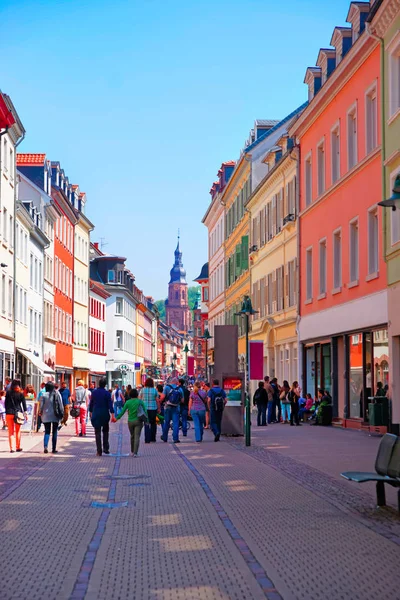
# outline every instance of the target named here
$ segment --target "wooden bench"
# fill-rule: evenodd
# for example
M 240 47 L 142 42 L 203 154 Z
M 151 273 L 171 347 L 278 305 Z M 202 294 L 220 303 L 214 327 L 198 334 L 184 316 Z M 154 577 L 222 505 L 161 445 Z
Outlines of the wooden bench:
M 396 435 L 390 434 L 385 434 L 380 443 L 375 463 L 375 472 L 347 472 L 341 473 L 341 476 L 348 480 L 360 483 L 371 481 L 376 481 L 377 505 L 380 507 L 386 505 L 385 484 L 391 485 L 393 487 L 400 488 L 400 440 Z M 398 509 L 400 513 L 400 489 L 398 495 Z

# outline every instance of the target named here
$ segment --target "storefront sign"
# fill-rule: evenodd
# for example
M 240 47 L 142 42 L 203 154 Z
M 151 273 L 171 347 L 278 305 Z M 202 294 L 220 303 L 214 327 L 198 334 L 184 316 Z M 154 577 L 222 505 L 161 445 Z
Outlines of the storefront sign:
M 141 369 L 141 363 L 139 362 L 135 362 L 134 365 L 135 370 L 138 371 Z

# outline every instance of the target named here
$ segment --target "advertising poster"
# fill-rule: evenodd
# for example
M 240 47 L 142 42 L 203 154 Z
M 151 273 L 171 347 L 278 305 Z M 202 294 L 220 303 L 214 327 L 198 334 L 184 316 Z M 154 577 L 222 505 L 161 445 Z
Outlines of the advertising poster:
M 21 432 L 31 432 L 33 428 L 37 421 L 37 412 L 38 402 L 31 400 L 26 400 L 27 412 L 28 416 L 28 420 L 24 422 L 21 426 Z
M 262 381 L 264 376 L 263 371 L 263 341 L 249 341 L 249 370 L 250 374 L 249 376 L 250 380 L 255 380 Z
M 223 388 L 226 394 L 227 398 L 229 404 L 240 404 L 242 395 L 242 385 L 243 383 L 241 378 L 235 377 L 224 377 L 223 380 Z

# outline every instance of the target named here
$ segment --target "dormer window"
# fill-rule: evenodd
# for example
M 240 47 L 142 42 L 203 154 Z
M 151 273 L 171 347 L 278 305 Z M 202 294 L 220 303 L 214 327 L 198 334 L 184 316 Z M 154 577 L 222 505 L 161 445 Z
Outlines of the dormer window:
M 335 47 L 336 53 L 336 65 L 338 65 L 351 47 L 352 45 L 352 28 L 340 27 L 335 27 L 331 40 L 331 45 Z
M 353 45 L 355 42 L 365 30 L 365 26 L 366 20 L 370 10 L 370 3 L 366 2 L 351 2 L 349 10 L 346 21 L 351 24 L 352 34 L 352 41 Z
M 308 98 L 309 102 L 311 101 L 319 90 L 321 86 L 321 67 L 318 66 L 314 67 L 309 67 L 306 72 L 306 75 L 304 81 L 308 86 Z

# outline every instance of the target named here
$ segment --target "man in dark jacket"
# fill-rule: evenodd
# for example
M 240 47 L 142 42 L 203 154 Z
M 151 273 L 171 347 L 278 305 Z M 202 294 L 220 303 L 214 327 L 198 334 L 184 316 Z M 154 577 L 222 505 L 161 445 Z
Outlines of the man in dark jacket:
M 266 426 L 267 424 L 266 418 L 266 414 L 268 402 L 268 395 L 266 390 L 264 386 L 264 381 L 259 381 L 258 388 L 255 393 L 253 399 L 253 404 L 257 406 L 258 411 L 257 418 L 257 426 Z
M 223 413 L 224 408 L 227 401 L 225 391 L 220 387 L 218 379 L 213 379 L 213 387 L 209 390 L 208 395 L 209 400 L 210 420 L 210 425 L 215 437 L 213 441 L 218 442 L 221 434 L 221 425 Z
M 188 410 L 190 397 L 190 393 L 188 389 L 185 384 L 185 381 L 182 377 L 179 381 L 179 386 L 183 393 L 183 400 L 180 406 L 181 419 L 182 423 L 182 433 L 185 438 L 187 435 L 187 430 Z
M 99 382 L 99 387 L 92 391 L 89 407 L 89 411 L 92 424 L 95 430 L 95 434 L 97 450 L 97 456 L 101 456 L 103 452 L 109 455 L 109 427 L 110 415 L 114 415 L 114 412 L 112 400 L 110 392 L 105 389 L 107 382 L 105 378 L 102 378 Z M 102 436 L 103 438 L 103 445 L 102 442 Z

